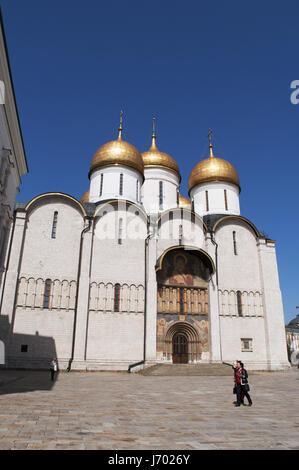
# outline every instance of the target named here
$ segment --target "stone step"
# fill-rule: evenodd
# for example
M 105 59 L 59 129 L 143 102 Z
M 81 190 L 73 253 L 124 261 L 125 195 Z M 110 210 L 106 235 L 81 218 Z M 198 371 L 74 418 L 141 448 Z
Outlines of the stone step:
M 198 364 L 157 364 L 146 368 L 137 373 L 148 376 L 233 376 L 233 371 L 231 367 L 223 364 L 215 363 L 200 363 Z

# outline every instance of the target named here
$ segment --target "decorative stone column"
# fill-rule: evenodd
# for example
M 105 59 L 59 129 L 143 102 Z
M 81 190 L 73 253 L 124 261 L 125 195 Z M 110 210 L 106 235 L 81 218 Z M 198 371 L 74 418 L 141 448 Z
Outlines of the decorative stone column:
M 218 293 L 217 276 L 216 272 L 211 275 L 209 285 L 209 304 L 210 310 L 209 314 L 210 338 L 210 361 L 215 362 L 221 362 L 221 342 L 220 340 L 221 336 L 219 316 L 219 302 Z M 212 241 L 211 234 L 208 234 L 206 238 L 206 250 L 207 252 L 213 260 L 217 270 L 215 250 L 216 246 Z
M 147 250 L 146 257 L 147 269 L 146 296 L 146 303 L 145 307 L 146 309 L 145 320 L 146 324 L 145 331 L 145 358 L 146 362 L 156 362 L 156 333 L 157 311 L 157 285 L 155 268 L 156 260 L 156 238 L 150 238 L 147 242 Z
M 258 250 L 263 291 L 263 300 L 265 327 L 265 337 L 266 349 L 268 360 L 268 366 L 270 370 L 288 369 L 290 365 L 288 361 L 283 310 L 282 298 L 279 284 L 278 271 L 276 257 L 275 242 L 271 240 L 260 239 L 258 243 Z

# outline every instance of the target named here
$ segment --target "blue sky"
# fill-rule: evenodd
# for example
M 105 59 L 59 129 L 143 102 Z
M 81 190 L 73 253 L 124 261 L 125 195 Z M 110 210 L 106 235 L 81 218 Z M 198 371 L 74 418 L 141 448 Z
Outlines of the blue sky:
M 277 240 L 277 256 L 286 323 L 298 313 L 295 307 L 299 305 L 298 278 L 299 255 L 298 251 L 299 215 L 298 205 L 299 137 L 299 106 L 291 103 L 290 83 L 299 78 L 298 62 L 299 40 L 298 26 L 299 2 L 294 0 L 265 2 L 174 0 L 129 1 L 67 0 L 0 0 L 21 124 L 30 173 L 24 177 L 18 201 L 28 201 L 38 194 L 50 191 L 61 191 L 79 198 L 89 188 L 88 171 L 93 154 L 104 143 L 117 137 L 120 109 L 124 110 L 124 137 L 142 152 L 150 146 L 152 117 L 156 117 L 157 143 L 159 148 L 173 156 L 179 165 L 182 176 L 181 193 L 187 197 L 189 174 L 197 162 L 208 155 L 208 129 L 212 128 L 215 155 L 229 160 L 238 171 L 241 185 L 241 214 L 249 219 L 270 237 Z

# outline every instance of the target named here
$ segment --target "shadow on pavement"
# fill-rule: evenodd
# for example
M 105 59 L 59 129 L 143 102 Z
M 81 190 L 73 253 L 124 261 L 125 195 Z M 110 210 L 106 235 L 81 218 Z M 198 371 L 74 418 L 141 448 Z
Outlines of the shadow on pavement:
M 50 371 L 22 370 L 8 370 L 0 369 L 0 395 L 12 394 L 17 393 L 24 393 L 34 391 L 43 390 L 48 391 L 52 389 L 54 385 L 57 378 L 52 382 L 50 376 Z

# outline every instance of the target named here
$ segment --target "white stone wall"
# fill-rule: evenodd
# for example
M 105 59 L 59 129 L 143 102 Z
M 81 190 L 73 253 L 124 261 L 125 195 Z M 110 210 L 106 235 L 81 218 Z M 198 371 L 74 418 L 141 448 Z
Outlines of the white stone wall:
M 243 361 L 249 369 L 268 369 L 287 368 L 286 345 L 284 334 L 282 305 L 277 272 L 275 248 L 274 244 L 258 239 L 254 231 L 245 221 L 234 219 L 229 219 L 220 223 L 216 228 L 215 239 L 218 245 L 218 287 L 219 303 L 220 337 L 222 353 L 222 360 L 229 362 L 239 359 Z M 237 291 L 241 292 L 241 313 L 238 309 Z M 248 351 L 243 347 L 244 342 L 251 344 Z M 235 246 L 234 244 L 233 231 L 235 235 Z
M 57 278 L 76 279 L 78 270 L 80 241 L 81 232 L 84 226 L 82 212 L 71 204 L 66 203 L 65 199 L 58 196 L 46 199 L 45 198 L 36 203 L 28 213 L 22 258 L 20 274 L 26 277 L 30 276 L 54 279 Z M 58 212 L 57 218 L 56 237 L 52 238 L 53 217 L 55 212 Z
M 136 313 L 130 312 L 124 313 L 110 312 L 102 313 L 90 312 L 89 316 L 88 327 L 87 356 L 86 357 L 87 361 L 93 363 L 95 368 L 99 367 L 104 368 L 109 364 L 114 363 L 113 369 L 117 364 L 120 369 L 127 369 L 128 365 L 139 361 L 143 359 L 144 316 L 143 313 Z
M 156 254 L 158 259 L 163 252 L 170 247 L 175 246 L 189 246 L 197 248 L 205 249 L 204 223 L 200 217 L 192 215 L 191 211 L 189 210 L 174 209 L 173 211 L 168 211 L 161 215 L 156 226 L 157 234 L 157 249 Z
M 144 172 L 145 179 L 142 188 L 142 202 L 148 214 L 157 214 L 158 212 L 162 212 L 169 209 L 178 207 L 177 198 L 177 193 L 179 189 L 179 177 L 175 172 L 165 168 L 151 167 L 145 167 Z M 162 205 L 160 205 L 160 182 L 163 182 L 163 190 Z
M 240 215 L 239 192 L 239 188 L 233 184 L 222 182 L 209 182 L 198 185 L 191 190 L 190 194 L 191 202 L 193 199 L 194 208 L 195 212 L 202 216 L 209 214 L 229 214 Z M 226 192 L 226 204 L 225 201 L 225 190 Z M 208 208 L 207 205 L 207 197 L 208 199 Z
M 110 199 L 124 199 L 138 203 L 141 201 L 141 189 L 143 182 L 143 176 L 137 171 L 126 166 L 117 165 L 115 166 L 109 166 L 93 171 L 90 177 L 90 202 L 97 202 Z M 120 175 L 123 174 L 122 194 L 120 194 Z
M 26 364 L 35 367 L 45 366 L 45 358 L 49 357 L 50 350 L 52 355 L 58 355 L 63 364 L 70 358 L 72 342 L 77 286 L 81 232 L 83 228 L 83 215 L 75 203 L 61 196 L 47 196 L 39 199 L 30 206 L 27 213 L 21 212 L 17 213 L 16 226 L 14 230 L 12 250 L 10 256 L 5 284 L 1 314 L 8 316 L 9 325 L 11 329 L 10 337 L 6 339 L 6 345 L 8 360 L 11 365 L 22 366 Z M 51 280 L 51 286 L 48 306 L 44 305 L 45 282 L 47 278 Z M 54 212 L 58 212 L 55 238 L 52 239 L 53 219 Z M 28 348 L 26 352 L 21 351 L 22 344 Z

